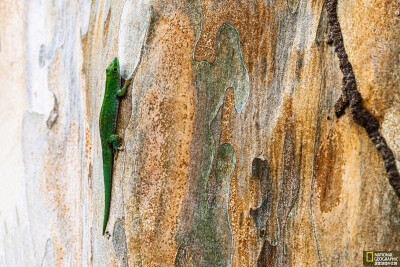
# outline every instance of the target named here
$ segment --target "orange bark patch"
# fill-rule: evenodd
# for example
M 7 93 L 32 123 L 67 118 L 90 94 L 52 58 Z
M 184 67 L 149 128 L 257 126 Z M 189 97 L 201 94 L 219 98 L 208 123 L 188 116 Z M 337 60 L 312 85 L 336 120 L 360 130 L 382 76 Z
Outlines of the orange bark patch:
M 317 189 L 320 200 L 320 208 L 322 212 L 328 212 L 334 207 L 338 205 L 342 187 L 342 159 L 340 151 L 337 145 L 339 142 L 337 137 L 332 134 L 328 134 L 326 138 L 322 140 L 319 146 L 319 149 L 315 164 L 315 177 L 317 181 Z
M 133 238 L 128 238 L 129 251 L 140 250 L 143 266 L 173 266 L 178 247 L 175 243 L 177 220 L 187 188 L 190 143 L 192 139 L 194 114 L 192 58 L 193 45 L 195 41 L 194 31 L 191 31 L 189 19 L 184 14 L 173 12 L 164 16 L 160 14 L 150 46 L 152 51 L 157 57 L 145 58 L 142 63 L 151 66 L 157 65 L 157 68 L 150 68 L 153 73 L 147 73 L 153 80 L 140 102 L 138 131 L 143 137 L 138 145 L 144 149 L 139 157 L 138 170 L 139 177 L 137 181 L 140 194 L 137 198 L 139 203 L 140 232 Z
M 220 121 L 221 126 L 220 133 L 220 142 L 221 144 L 226 143 L 230 143 L 230 141 L 232 136 L 231 121 L 235 111 L 236 113 L 234 106 L 234 101 L 233 90 L 234 89 L 231 88 L 227 89 L 224 102 L 221 108 L 222 108 L 221 123 Z

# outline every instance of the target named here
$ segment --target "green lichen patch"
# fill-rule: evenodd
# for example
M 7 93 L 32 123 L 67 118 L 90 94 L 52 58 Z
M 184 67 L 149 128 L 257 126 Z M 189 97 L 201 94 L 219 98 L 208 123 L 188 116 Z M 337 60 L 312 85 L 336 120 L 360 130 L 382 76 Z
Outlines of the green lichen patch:
M 223 103 L 227 88 L 233 88 L 234 102 L 237 113 L 241 113 L 248 99 L 250 87 L 249 82 L 249 74 L 243 60 L 238 32 L 232 25 L 225 23 L 220 27 L 217 36 L 217 56 L 214 62 L 210 63 L 206 61 L 193 61 L 195 72 L 195 83 L 197 91 L 197 111 L 196 118 L 198 125 L 196 147 L 200 147 L 201 151 L 196 151 L 197 163 L 192 172 L 194 189 L 189 192 L 191 201 L 186 204 L 193 206 L 193 217 L 190 228 L 185 228 L 177 243 L 181 243 L 175 262 L 175 266 L 231 266 L 232 262 L 233 244 L 228 212 L 229 188 L 236 162 L 235 149 L 229 144 L 223 144 L 219 146 L 216 163 L 214 162 L 215 144 L 211 130 L 211 125 Z M 215 179 L 210 180 L 211 173 L 215 163 Z
M 232 262 L 232 250 L 233 246 L 232 231 L 230 227 L 228 210 L 229 190 L 231 180 L 235 169 L 236 161 L 236 156 L 234 148 L 229 144 L 222 144 L 219 148 L 217 156 L 216 171 L 216 181 L 215 188 L 211 188 L 212 184 L 202 192 L 203 197 L 199 205 L 194 223 L 193 230 L 188 237 L 188 241 L 180 246 L 174 266 L 184 266 L 196 264 L 199 266 L 231 266 Z

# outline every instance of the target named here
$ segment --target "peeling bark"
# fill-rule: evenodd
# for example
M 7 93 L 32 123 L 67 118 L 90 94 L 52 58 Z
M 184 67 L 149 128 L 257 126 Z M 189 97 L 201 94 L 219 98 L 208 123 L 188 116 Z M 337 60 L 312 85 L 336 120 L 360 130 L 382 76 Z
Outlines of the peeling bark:
M 365 129 L 370 139 L 374 143 L 384 162 L 389 182 L 395 191 L 398 197 L 400 198 L 400 176 L 396 165 L 396 161 L 392 151 L 384 138 L 379 131 L 379 121 L 363 106 L 361 94 L 357 91 L 356 80 L 352 66 L 348 59 L 348 56 L 345 49 L 343 38 L 337 14 L 337 0 L 326 0 L 325 4 L 327 9 L 330 27 L 330 37 L 335 47 L 335 51 L 339 59 L 340 67 L 343 74 L 342 89 L 342 94 L 335 106 L 335 112 L 337 117 L 341 117 L 343 115 L 345 107 L 349 105 L 354 121 Z

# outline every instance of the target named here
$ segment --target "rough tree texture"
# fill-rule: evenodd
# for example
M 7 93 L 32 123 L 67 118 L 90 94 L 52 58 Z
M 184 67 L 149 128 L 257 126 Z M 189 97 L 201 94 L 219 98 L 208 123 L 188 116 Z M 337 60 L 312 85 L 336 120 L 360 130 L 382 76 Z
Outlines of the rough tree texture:
M 0 158 L 0 266 L 361 266 L 363 250 L 400 250 L 400 202 L 389 182 L 383 159 L 373 142 L 382 148 L 382 134 L 398 165 L 400 155 L 400 2 L 391 0 L 357 0 L 339 1 L 337 8 L 338 27 L 332 5 L 336 0 L 254 0 L 190 0 L 178 1 L 156 0 L 29 0 L 22 1 L 0 0 L 0 7 Z M 117 133 L 124 137 L 123 148 L 115 160 L 110 217 L 106 236 L 102 235 L 104 193 L 98 117 L 104 93 L 105 69 L 114 56 L 119 56 L 123 79 L 134 78 L 120 109 Z M 377 119 L 369 133 L 357 119 L 358 100 L 343 111 L 340 106 L 352 92 L 354 77 L 364 109 Z M 353 76 L 346 76 L 342 96 L 343 60 L 343 50 L 351 64 Z M 386 167 L 391 173 L 395 165 L 386 163 Z M 390 158 L 386 149 L 379 151 Z

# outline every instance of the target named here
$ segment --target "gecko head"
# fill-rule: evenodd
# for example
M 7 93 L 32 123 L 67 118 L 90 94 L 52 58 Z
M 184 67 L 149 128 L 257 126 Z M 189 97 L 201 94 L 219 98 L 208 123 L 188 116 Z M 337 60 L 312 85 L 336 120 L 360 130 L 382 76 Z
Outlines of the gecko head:
M 112 75 L 110 74 L 115 74 L 119 75 L 120 73 L 119 61 L 117 57 L 115 57 L 108 66 L 106 70 L 107 74 Z

